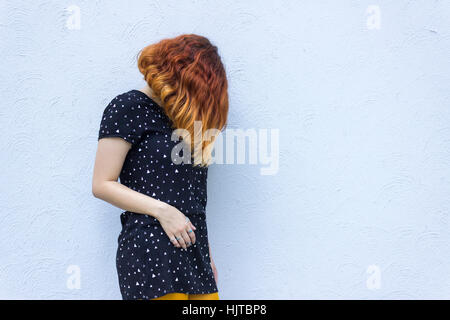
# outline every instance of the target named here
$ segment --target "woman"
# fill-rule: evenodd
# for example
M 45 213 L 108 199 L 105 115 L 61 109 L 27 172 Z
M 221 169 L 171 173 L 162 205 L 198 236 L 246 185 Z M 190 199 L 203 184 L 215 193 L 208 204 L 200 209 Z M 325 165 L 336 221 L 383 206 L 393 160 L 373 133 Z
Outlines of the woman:
M 140 90 L 131 90 L 115 97 L 104 110 L 100 125 L 92 189 L 94 196 L 125 210 L 120 217 L 122 228 L 118 240 L 116 263 L 122 299 L 219 299 L 217 285 L 217 274 L 209 246 L 205 210 L 207 199 L 207 170 L 212 158 L 211 153 L 215 137 L 226 125 L 228 110 L 227 78 L 217 48 L 204 37 L 192 34 L 185 34 L 150 45 L 141 51 L 138 60 L 138 67 L 148 85 Z M 205 139 L 206 130 L 217 132 Z

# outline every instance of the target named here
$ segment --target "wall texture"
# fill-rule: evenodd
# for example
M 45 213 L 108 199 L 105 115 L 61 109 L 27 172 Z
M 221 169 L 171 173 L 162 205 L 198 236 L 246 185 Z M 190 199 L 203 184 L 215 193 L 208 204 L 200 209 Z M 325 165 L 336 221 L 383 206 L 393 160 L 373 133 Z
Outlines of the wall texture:
M 183 33 L 196 33 L 207 36 L 218 46 L 227 69 L 230 86 L 230 128 L 279 129 L 279 169 L 276 175 L 260 175 L 260 164 L 215 165 L 210 169 L 207 212 L 212 253 L 219 271 L 221 299 L 283 299 L 346 298 L 371 299 L 450 298 L 450 167 L 450 19 L 449 1 L 182 1 L 87 1 L 32 1 L 4 0 L 0 2 L 1 181 L 0 198 L 0 299 L 120 299 L 115 264 L 120 209 L 91 196 L 91 180 L 101 113 L 110 99 L 119 93 L 144 86 L 135 64 L 137 51 L 153 41 Z

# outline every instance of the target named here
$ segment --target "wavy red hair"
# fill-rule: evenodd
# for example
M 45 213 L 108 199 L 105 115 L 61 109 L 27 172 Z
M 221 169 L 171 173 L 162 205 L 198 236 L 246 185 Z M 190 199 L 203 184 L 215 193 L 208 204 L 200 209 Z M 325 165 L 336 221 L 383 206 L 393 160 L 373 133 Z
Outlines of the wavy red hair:
M 194 121 L 201 121 L 202 134 L 209 129 L 217 129 L 219 133 L 226 125 L 228 113 L 228 85 L 225 70 L 218 53 L 218 49 L 205 37 L 193 34 L 184 34 L 174 38 L 164 39 L 141 50 L 138 59 L 138 67 L 147 83 L 157 97 L 162 102 L 162 106 L 166 114 L 173 123 L 173 127 L 186 129 L 190 133 L 191 141 L 191 154 L 195 160 L 194 165 L 207 166 L 211 159 L 211 154 L 216 134 L 211 137 L 210 141 L 200 140 L 199 134 L 195 135 L 194 130 Z

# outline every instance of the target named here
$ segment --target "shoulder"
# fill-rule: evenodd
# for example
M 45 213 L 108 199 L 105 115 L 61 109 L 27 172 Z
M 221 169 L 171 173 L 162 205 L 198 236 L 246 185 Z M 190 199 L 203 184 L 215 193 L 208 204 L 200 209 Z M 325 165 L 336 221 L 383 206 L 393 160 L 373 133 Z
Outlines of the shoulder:
M 138 142 L 145 131 L 151 129 L 148 125 L 148 112 L 145 105 L 140 101 L 138 96 L 132 91 L 126 91 L 128 92 L 121 93 L 112 98 L 104 110 L 101 121 L 99 131 L 99 139 L 106 137 L 121 137 L 135 145 Z
M 103 113 L 101 125 L 101 130 L 113 128 L 121 132 L 126 131 L 135 134 L 141 133 L 147 130 L 152 130 L 163 131 L 169 129 L 171 125 L 170 122 L 160 107 L 151 99 L 142 92 L 137 90 L 130 90 L 116 95 L 109 103 L 104 110 Z
M 164 113 L 163 109 L 152 99 L 142 92 L 138 90 L 134 89 L 126 92 L 121 93 L 114 97 L 110 102 L 108 106 L 111 105 L 119 106 L 122 108 L 127 108 L 136 107 L 143 110 L 149 111 L 153 113 Z
M 110 109 L 118 109 L 116 110 L 125 109 L 130 109 L 138 106 L 140 102 L 136 94 L 133 90 L 129 90 L 131 91 L 124 92 L 117 95 L 113 98 L 110 101 L 105 110 Z
M 144 98 L 145 97 L 146 97 L 144 93 L 138 90 L 133 89 L 119 94 L 113 98 L 113 102 L 115 99 L 115 101 L 123 103 L 142 103 L 146 102 Z
M 116 119 L 122 118 L 123 119 L 129 119 L 130 117 L 135 119 L 135 121 L 143 117 L 148 117 L 148 113 L 154 113 L 155 111 L 153 106 L 149 104 L 144 101 L 142 96 L 140 96 L 136 90 L 129 90 L 131 91 L 124 92 L 117 95 L 113 98 L 110 101 L 103 111 L 103 117 L 108 117 Z

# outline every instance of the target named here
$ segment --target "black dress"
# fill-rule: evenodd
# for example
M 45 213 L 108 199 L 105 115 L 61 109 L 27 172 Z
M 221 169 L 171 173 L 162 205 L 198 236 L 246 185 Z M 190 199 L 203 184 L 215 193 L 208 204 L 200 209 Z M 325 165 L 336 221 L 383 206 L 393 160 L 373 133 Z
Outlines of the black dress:
M 171 159 L 172 148 L 181 141 L 171 141 L 173 129 L 171 121 L 157 103 L 141 91 L 132 90 L 115 97 L 104 110 L 99 131 L 98 139 L 106 137 L 120 137 L 132 144 L 124 162 L 120 175 L 120 182 L 131 189 L 165 202 L 175 207 L 188 217 L 195 227 L 196 242 L 185 250 L 174 246 L 157 219 L 151 216 L 127 211 L 123 212 L 120 217 L 122 229 L 118 238 L 118 245 L 116 263 L 120 288 L 123 300 L 136 299 L 151 299 L 173 292 L 193 294 L 213 293 L 218 291 L 210 263 L 206 217 L 207 189 L 207 168 L 194 167 L 190 164 L 175 164 Z

